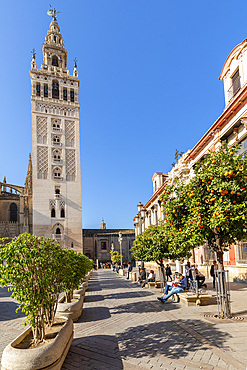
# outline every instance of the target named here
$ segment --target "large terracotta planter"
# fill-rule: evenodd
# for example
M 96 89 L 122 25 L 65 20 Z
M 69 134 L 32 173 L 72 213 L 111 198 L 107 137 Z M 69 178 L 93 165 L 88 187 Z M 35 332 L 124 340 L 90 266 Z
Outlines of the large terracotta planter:
M 74 322 L 78 320 L 81 315 L 83 306 L 84 295 L 78 295 L 75 302 L 68 303 L 64 303 L 60 302 L 58 304 L 56 313 L 56 317 L 60 318 L 63 317 L 71 318 L 73 321 Z
M 24 338 L 30 334 L 31 328 L 27 329 L 14 340 L 4 349 L 2 357 L 1 366 L 1 370 L 36 370 L 47 369 L 60 370 L 70 347 L 73 337 L 73 323 L 71 319 L 68 319 L 60 331 L 52 342 L 41 347 L 29 349 L 23 349 L 15 348 Z

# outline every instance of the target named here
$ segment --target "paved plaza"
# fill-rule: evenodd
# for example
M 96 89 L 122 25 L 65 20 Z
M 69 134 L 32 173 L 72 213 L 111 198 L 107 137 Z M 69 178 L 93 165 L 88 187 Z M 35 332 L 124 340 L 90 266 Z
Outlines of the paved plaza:
M 219 321 L 210 316 L 217 313 L 217 306 L 213 298 L 209 306 L 193 307 L 188 307 L 168 301 L 164 306 L 156 300 L 160 294 L 159 290 L 142 289 L 126 279 L 108 270 L 97 270 L 91 277 L 85 299 L 82 315 L 78 322 L 74 324 L 74 339 L 63 366 L 62 370 L 83 369 L 170 369 L 246 369 L 247 361 L 246 349 L 247 337 L 247 312 L 246 308 L 247 300 L 247 285 L 233 282 L 231 291 L 232 305 L 232 311 L 237 314 L 238 320 Z M 0 290 L 0 320 L 1 354 L 4 347 L 17 335 L 24 329 L 20 324 L 24 317 L 22 313 L 14 313 L 17 305 L 9 296 L 6 288 Z

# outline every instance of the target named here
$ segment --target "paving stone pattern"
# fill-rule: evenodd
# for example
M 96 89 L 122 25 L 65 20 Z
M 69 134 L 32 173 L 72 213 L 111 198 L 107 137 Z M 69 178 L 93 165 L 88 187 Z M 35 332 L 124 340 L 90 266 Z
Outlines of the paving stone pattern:
M 211 321 L 204 317 L 204 313 L 216 312 L 216 306 L 196 307 L 186 307 L 169 301 L 163 305 L 155 298 L 161 294 L 158 290 L 141 289 L 131 282 L 117 275 L 109 270 L 100 270 L 92 274 L 86 295 L 82 315 L 78 322 L 74 324 L 75 333 L 73 341 L 63 366 L 62 370 L 83 369 L 107 369 L 111 370 L 124 369 L 128 370 L 155 369 L 192 369 L 231 369 L 245 370 L 247 363 L 246 348 L 247 338 L 247 322 L 234 323 Z M 21 323 L 25 318 L 22 312 L 16 313 L 17 303 L 11 299 L 6 287 L 0 290 L 0 354 L 8 343 L 24 330 Z M 237 285 L 237 291 L 233 292 L 234 300 L 238 305 L 236 309 L 246 315 L 247 286 L 243 288 Z
M 63 366 L 62 370 L 79 369 L 184 369 L 246 369 L 247 360 L 242 362 L 232 356 L 229 349 L 225 350 L 221 349 L 224 345 L 229 334 L 226 330 L 221 330 L 221 326 L 212 324 L 203 317 L 197 307 L 182 307 L 177 304 L 168 302 L 164 305 L 160 304 L 156 298 L 160 292 L 140 288 L 125 279 L 108 270 L 100 270 L 93 273 L 85 299 L 82 316 L 75 325 L 75 333 L 73 342 Z M 187 310 L 192 317 L 186 317 Z

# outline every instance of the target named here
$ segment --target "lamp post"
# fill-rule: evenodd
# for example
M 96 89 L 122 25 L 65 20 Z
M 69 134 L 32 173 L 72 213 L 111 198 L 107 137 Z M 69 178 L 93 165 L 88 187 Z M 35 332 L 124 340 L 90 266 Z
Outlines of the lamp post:
M 121 230 L 119 233 L 119 238 L 118 239 L 120 247 L 120 251 L 121 263 L 121 270 L 123 268 L 122 259 L 122 238 L 123 240 Z

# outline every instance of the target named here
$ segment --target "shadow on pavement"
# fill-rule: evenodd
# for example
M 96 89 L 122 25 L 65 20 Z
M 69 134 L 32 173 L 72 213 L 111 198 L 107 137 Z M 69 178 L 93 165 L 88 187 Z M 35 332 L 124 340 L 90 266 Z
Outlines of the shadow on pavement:
M 135 298 L 140 298 L 140 296 L 135 292 L 125 292 L 121 293 L 122 292 L 118 293 L 105 295 L 105 299 L 118 299 Z M 146 296 L 152 296 L 153 294 L 149 292 L 141 291 L 141 296 L 145 297 Z
M 95 335 L 91 336 L 87 336 L 75 339 L 73 341 L 67 356 L 63 365 L 62 369 L 68 369 L 67 364 L 71 370 L 73 368 L 76 369 L 101 369 L 114 370 L 123 369 L 122 360 L 118 356 L 119 352 L 118 341 L 116 336 L 110 335 Z M 76 366 L 79 364 L 80 368 Z
M 111 317 L 109 310 L 107 307 L 85 307 L 87 308 L 83 308 L 82 314 L 78 322 L 90 322 L 95 321 L 104 320 Z
M 153 323 L 145 325 L 141 325 L 127 330 L 119 336 L 119 340 L 121 343 L 121 349 L 120 356 L 138 358 L 162 355 L 172 359 L 178 359 L 198 350 L 206 350 L 209 348 L 203 345 L 201 342 L 177 325 L 176 321 L 165 321 L 157 323 Z M 232 336 L 220 330 L 213 325 L 209 325 L 201 320 L 185 320 L 184 323 L 195 330 L 196 329 L 204 337 L 212 341 L 213 337 L 214 344 L 221 348 L 227 339 Z
M 6 286 L 7 287 L 0 288 L 0 297 L 10 297 L 12 292 L 10 291 L 8 291 L 8 287 Z
M 101 291 L 102 289 L 100 286 L 95 284 L 96 285 L 90 285 L 89 283 L 88 288 L 88 290 L 89 292 L 94 291 Z
M 0 321 L 11 320 L 26 316 L 25 313 L 20 310 L 19 309 L 16 313 L 16 310 L 19 306 L 19 304 L 15 302 L 10 301 L 6 301 L 4 302 L 0 302 Z
M 157 304 L 156 302 L 146 301 L 138 301 L 140 302 L 135 302 L 117 306 L 117 303 L 115 306 L 111 311 L 112 314 L 129 313 L 150 313 L 154 312 L 154 313 L 162 311 L 168 311 L 175 310 L 179 308 L 176 303 L 170 302 L 172 303 L 168 302 L 167 303 L 163 305 L 157 301 Z
M 84 301 L 87 302 L 94 302 L 101 301 L 105 299 L 103 295 L 85 295 Z

